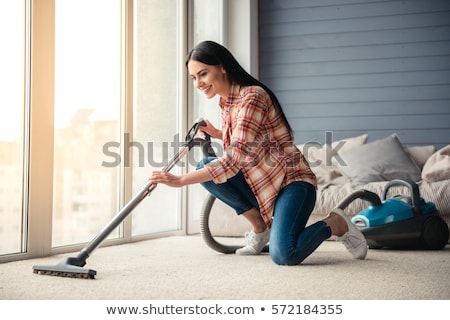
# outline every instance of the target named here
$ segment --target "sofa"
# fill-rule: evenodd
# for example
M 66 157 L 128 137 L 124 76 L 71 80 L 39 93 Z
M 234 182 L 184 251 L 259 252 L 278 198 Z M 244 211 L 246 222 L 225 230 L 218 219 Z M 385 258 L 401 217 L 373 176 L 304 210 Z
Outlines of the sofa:
M 368 135 L 364 134 L 323 145 L 316 143 L 310 143 L 298 145 L 308 160 L 318 179 L 317 201 L 308 223 L 311 224 L 322 219 L 344 199 L 353 192 L 360 189 L 364 189 L 377 193 L 382 200 L 384 189 L 387 183 L 394 179 L 408 179 L 416 182 L 419 188 L 420 196 L 428 202 L 432 201 L 445 222 L 450 226 L 450 145 L 437 150 L 432 145 L 422 146 L 404 146 L 396 134 L 392 134 L 382 139 L 368 142 Z M 216 199 L 211 210 L 209 220 L 209 228 L 213 236 L 240 237 L 251 228 L 248 223 L 243 217 L 237 217 L 232 210 Z M 347 206 L 345 211 L 349 216 L 353 216 L 371 204 L 357 198 Z M 410 189 L 404 186 L 395 186 L 389 189 L 388 198 L 398 195 L 410 196 Z

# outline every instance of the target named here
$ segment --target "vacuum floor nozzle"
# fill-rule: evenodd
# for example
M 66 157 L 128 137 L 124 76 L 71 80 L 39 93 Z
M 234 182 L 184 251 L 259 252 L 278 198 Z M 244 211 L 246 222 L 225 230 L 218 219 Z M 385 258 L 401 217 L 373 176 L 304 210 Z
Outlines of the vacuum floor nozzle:
M 55 265 L 50 265 L 33 266 L 33 272 L 40 275 L 50 275 L 54 276 L 75 278 L 86 279 L 95 279 L 96 271 L 91 269 L 87 269 L 80 266 L 74 265 L 70 263 L 73 258 L 68 258 Z

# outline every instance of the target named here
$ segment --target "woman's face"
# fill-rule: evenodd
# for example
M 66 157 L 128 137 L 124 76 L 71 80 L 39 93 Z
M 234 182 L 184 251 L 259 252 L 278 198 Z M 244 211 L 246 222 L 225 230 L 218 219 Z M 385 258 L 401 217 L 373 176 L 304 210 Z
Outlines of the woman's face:
M 217 95 L 221 96 L 223 98 L 227 98 L 229 93 L 231 84 L 227 76 L 225 70 L 221 66 L 213 65 L 208 65 L 191 59 L 188 63 L 188 71 L 193 81 L 194 86 L 198 89 L 203 92 L 208 99 L 212 98 Z

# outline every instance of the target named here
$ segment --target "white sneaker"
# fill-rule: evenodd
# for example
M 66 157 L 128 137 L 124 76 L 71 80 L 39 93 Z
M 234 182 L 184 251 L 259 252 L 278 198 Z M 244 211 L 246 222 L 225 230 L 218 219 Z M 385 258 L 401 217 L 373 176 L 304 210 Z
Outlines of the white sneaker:
M 235 253 L 238 255 L 259 255 L 268 242 L 270 237 L 270 230 L 271 229 L 267 228 L 264 232 L 260 233 L 255 233 L 253 230 L 246 234 L 246 241 L 248 243 L 244 247 L 237 249 Z
M 340 209 L 336 208 L 331 212 L 335 213 L 344 218 L 347 223 L 348 227 L 348 231 L 343 235 L 341 237 L 337 237 L 337 240 L 342 242 L 350 253 L 352 254 L 354 258 L 359 259 L 365 259 L 368 249 L 367 242 L 364 236 L 351 221 L 347 215 Z

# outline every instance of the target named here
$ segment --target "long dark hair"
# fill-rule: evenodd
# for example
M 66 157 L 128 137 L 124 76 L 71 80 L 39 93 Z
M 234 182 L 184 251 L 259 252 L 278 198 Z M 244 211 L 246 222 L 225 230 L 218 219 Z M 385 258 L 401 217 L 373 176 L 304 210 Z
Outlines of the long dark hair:
M 208 65 L 219 65 L 223 67 L 231 81 L 243 86 L 249 86 L 254 85 L 262 87 L 269 95 L 276 109 L 281 116 L 284 123 L 292 136 L 292 129 L 287 119 L 275 94 L 265 85 L 256 79 L 243 69 L 243 68 L 233 56 L 229 50 L 216 42 L 210 41 L 205 41 L 200 43 L 191 50 L 186 59 L 186 68 L 190 60 L 198 61 Z

